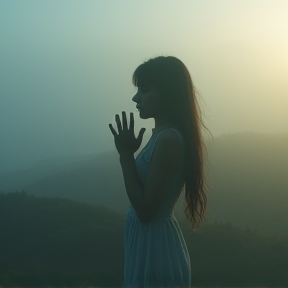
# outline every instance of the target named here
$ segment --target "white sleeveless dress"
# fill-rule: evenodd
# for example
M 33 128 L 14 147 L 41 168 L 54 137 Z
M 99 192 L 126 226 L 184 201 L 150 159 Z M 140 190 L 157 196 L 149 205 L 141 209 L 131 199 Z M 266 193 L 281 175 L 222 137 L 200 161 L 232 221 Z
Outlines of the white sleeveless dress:
M 153 151 L 158 135 L 165 130 L 171 130 L 178 134 L 182 145 L 181 158 L 181 162 L 173 177 L 171 185 L 160 211 L 152 221 L 145 223 L 139 220 L 136 213 L 131 204 L 130 204 L 127 215 L 125 229 L 125 257 L 124 280 L 124 287 L 135 287 L 139 288 L 150 287 L 191 287 L 191 274 L 190 259 L 188 250 L 180 228 L 173 212 L 174 207 L 181 193 L 184 183 L 184 142 L 181 133 L 173 128 L 169 128 L 156 133 L 153 127 L 153 132 L 151 137 L 147 144 L 135 159 L 137 171 L 141 182 L 144 185 Z

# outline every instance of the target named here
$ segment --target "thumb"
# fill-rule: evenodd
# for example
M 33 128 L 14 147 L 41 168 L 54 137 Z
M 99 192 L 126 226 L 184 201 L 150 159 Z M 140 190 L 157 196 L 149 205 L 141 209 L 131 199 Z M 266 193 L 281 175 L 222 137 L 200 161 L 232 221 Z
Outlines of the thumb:
M 139 140 L 141 144 L 143 137 L 143 136 L 146 130 L 146 128 L 142 128 L 139 132 L 139 134 L 137 138 L 138 142 Z

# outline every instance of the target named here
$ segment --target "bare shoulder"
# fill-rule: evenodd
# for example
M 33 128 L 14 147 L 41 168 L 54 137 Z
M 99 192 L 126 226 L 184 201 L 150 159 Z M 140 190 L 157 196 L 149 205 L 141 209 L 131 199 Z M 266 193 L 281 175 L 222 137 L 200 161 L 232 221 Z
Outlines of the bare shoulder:
M 180 159 L 181 147 L 181 142 L 179 137 L 175 131 L 171 130 L 166 130 L 161 132 L 158 136 L 154 149 L 150 165 L 150 168 L 155 174 L 155 170 L 161 170 L 166 176 L 170 177 L 175 170 Z
M 175 152 L 180 151 L 181 147 L 181 144 L 180 139 L 178 135 L 175 131 L 171 130 L 166 130 L 162 132 L 161 132 L 158 137 L 155 148 L 167 150 L 171 152 Z
M 170 138 L 168 137 L 173 138 L 179 139 L 179 137 L 175 131 L 176 130 L 167 130 L 169 129 L 165 130 L 159 133 L 159 137 L 165 137 Z

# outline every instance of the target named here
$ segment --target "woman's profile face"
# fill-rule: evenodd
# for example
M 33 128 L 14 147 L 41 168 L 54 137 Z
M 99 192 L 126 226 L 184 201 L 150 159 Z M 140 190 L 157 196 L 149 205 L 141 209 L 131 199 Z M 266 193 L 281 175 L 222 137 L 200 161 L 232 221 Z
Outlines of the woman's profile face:
M 140 114 L 139 113 L 140 118 L 144 119 L 153 118 L 157 117 L 160 113 L 161 109 L 161 105 L 163 108 L 164 104 L 162 100 L 161 102 L 160 96 L 155 87 L 142 84 L 139 84 L 137 92 L 132 99 L 135 102 Z

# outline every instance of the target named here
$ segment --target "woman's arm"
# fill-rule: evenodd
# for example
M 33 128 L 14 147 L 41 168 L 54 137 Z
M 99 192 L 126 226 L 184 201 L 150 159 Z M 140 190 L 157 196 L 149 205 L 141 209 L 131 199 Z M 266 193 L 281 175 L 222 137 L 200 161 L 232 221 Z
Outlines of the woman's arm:
M 129 199 L 133 207 L 137 214 L 142 214 L 141 212 L 143 204 L 144 196 L 144 188 L 142 184 L 139 179 L 136 167 L 134 156 L 131 152 L 126 154 L 120 154 L 120 162 L 123 174 L 126 190 Z
M 120 155 L 120 161 L 124 178 L 127 194 L 134 209 L 139 219 L 144 222 L 149 221 L 157 214 L 163 202 L 168 191 L 175 171 L 180 160 L 181 150 L 181 144 L 178 135 L 172 131 L 163 131 L 158 138 L 155 145 L 146 180 L 144 188 L 139 179 L 133 154 L 129 153 L 129 154 Z
M 117 124 L 118 130 L 118 135 L 116 132 L 111 123 L 109 123 L 109 127 L 111 131 L 114 136 L 114 141 L 118 152 L 120 156 L 120 162 L 122 169 L 126 190 L 128 196 L 132 205 L 136 211 L 141 211 L 141 203 L 143 203 L 143 196 L 144 190 L 142 185 L 138 177 L 134 156 L 134 154 L 139 148 L 143 139 L 143 135 L 146 129 L 142 127 L 137 138 L 135 138 L 134 131 L 134 117 L 132 111 L 130 114 L 130 124 L 128 129 L 127 119 L 125 111 L 122 111 L 122 115 L 123 125 L 121 125 L 120 117 L 116 113 L 115 119 Z

